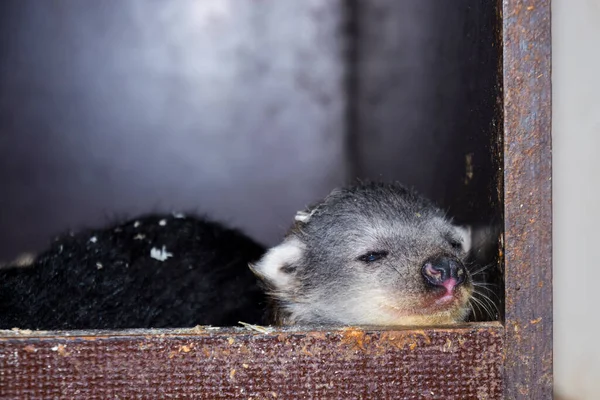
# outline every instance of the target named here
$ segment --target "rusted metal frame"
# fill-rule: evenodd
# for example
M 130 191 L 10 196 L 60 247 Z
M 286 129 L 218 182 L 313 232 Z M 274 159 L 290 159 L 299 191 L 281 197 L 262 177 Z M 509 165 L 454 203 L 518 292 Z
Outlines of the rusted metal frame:
M 327 397 L 417 397 L 462 398 L 477 397 L 498 398 L 503 384 L 505 398 L 550 398 L 552 393 L 551 207 L 550 84 L 550 1 L 510 1 L 502 2 L 503 18 L 504 150 L 506 329 L 493 325 L 445 330 L 364 332 L 356 330 L 325 332 L 274 332 L 262 335 L 231 331 L 219 331 L 214 333 L 169 331 L 119 334 L 73 333 L 0 338 L 0 397 L 13 398 L 58 396 L 95 398 L 164 396 L 175 394 L 211 398 L 259 395 L 267 397 L 274 393 L 287 398 L 308 395 Z M 440 379 L 441 368 L 452 372 L 456 368 L 478 378 L 474 380 Z M 486 368 L 473 370 L 471 361 L 476 360 Z M 500 374 L 502 351 L 504 356 L 504 383 Z M 475 394 L 475 383 L 484 388 Z
M 84 398 L 88 399 L 185 397 L 214 399 L 223 398 L 285 399 L 298 398 L 415 398 L 460 399 L 476 398 L 499 399 L 502 395 L 503 328 L 500 323 L 494 322 L 447 328 L 416 330 L 387 330 L 367 331 L 350 328 L 330 331 L 281 330 L 261 333 L 238 329 L 209 330 L 201 329 L 118 332 L 50 332 L 46 334 L 15 332 L 0 337 L 0 399 L 43 398 Z
M 504 93 L 504 144 L 505 284 L 506 301 L 505 374 L 505 398 L 510 399 L 550 399 L 552 395 L 552 328 L 551 219 L 551 28 L 549 0 L 503 0 L 503 71 Z

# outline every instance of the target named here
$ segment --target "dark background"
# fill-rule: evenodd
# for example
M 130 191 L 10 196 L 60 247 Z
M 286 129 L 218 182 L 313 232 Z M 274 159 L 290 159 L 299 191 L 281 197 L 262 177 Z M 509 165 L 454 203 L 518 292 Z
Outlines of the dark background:
M 5 0 L 0 3 L 0 260 L 8 260 L 21 252 L 41 250 L 55 234 L 70 229 L 101 225 L 110 219 L 150 211 L 198 211 L 239 227 L 269 246 L 279 241 L 297 210 L 356 177 L 400 181 L 420 189 L 463 223 L 485 223 L 500 220 L 498 199 L 499 149 L 498 67 L 501 60 L 497 46 L 496 5 L 489 1 L 381 0 L 319 0 L 109 1 L 61 1 Z

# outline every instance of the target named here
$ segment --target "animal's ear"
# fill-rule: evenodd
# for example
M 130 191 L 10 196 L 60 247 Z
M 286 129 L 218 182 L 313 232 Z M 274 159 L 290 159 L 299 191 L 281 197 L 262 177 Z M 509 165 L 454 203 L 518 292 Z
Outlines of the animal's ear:
M 316 203 L 309 206 L 305 209 L 297 212 L 294 219 L 297 222 L 304 224 L 308 223 L 313 215 L 317 212 L 319 208 L 323 203 L 324 202 L 319 202 L 321 203 Z
M 262 280 L 270 286 L 274 291 L 286 291 L 291 289 L 296 286 L 298 269 L 305 250 L 305 246 L 298 238 L 291 236 L 278 246 L 272 248 L 254 265 L 249 265 L 251 270 Z
M 472 230 L 471 226 L 455 226 L 454 229 L 457 235 L 461 242 L 462 249 L 464 253 L 469 253 L 472 247 Z
M 342 188 L 335 188 L 321 201 L 313 204 L 309 206 L 304 210 L 298 211 L 295 216 L 295 221 L 303 224 L 308 223 L 312 216 L 322 208 L 328 201 L 328 200 L 342 192 Z
M 316 210 L 316 208 L 311 209 L 313 210 L 306 210 L 298 211 L 295 216 L 295 221 L 303 223 L 308 223 L 313 214 Z

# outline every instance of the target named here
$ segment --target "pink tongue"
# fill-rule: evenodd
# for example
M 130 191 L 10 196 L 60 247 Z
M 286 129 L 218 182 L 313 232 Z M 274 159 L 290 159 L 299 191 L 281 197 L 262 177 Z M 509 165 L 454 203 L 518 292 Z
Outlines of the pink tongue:
M 456 280 L 452 278 L 449 279 L 445 281 L 444 281 L 442 285 L 446 288 L 447 292 L 447 294 L 451 294 L 452 293 L 454 288 L 456 285 Z

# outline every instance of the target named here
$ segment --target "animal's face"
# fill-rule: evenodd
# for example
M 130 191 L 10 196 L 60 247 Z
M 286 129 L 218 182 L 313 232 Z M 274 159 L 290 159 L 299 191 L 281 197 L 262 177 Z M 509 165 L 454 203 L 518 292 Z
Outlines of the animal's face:
M 269 251 L 253 269 L 268 285 L 279 304 L 283 323 L 329 323 L 363 325 L 416 325 L 452 323 L 462 321 L 468 313 L 468 302 L 473 290 L 470 276 L 462 263 L 469 246 L 468 233 L 463 229 L 452 225 L 436 207 L 426 200 L 399 185 L 367 184 L 333 192 L 321 203 L 297 215 L 295 224 L 283 243 Z

